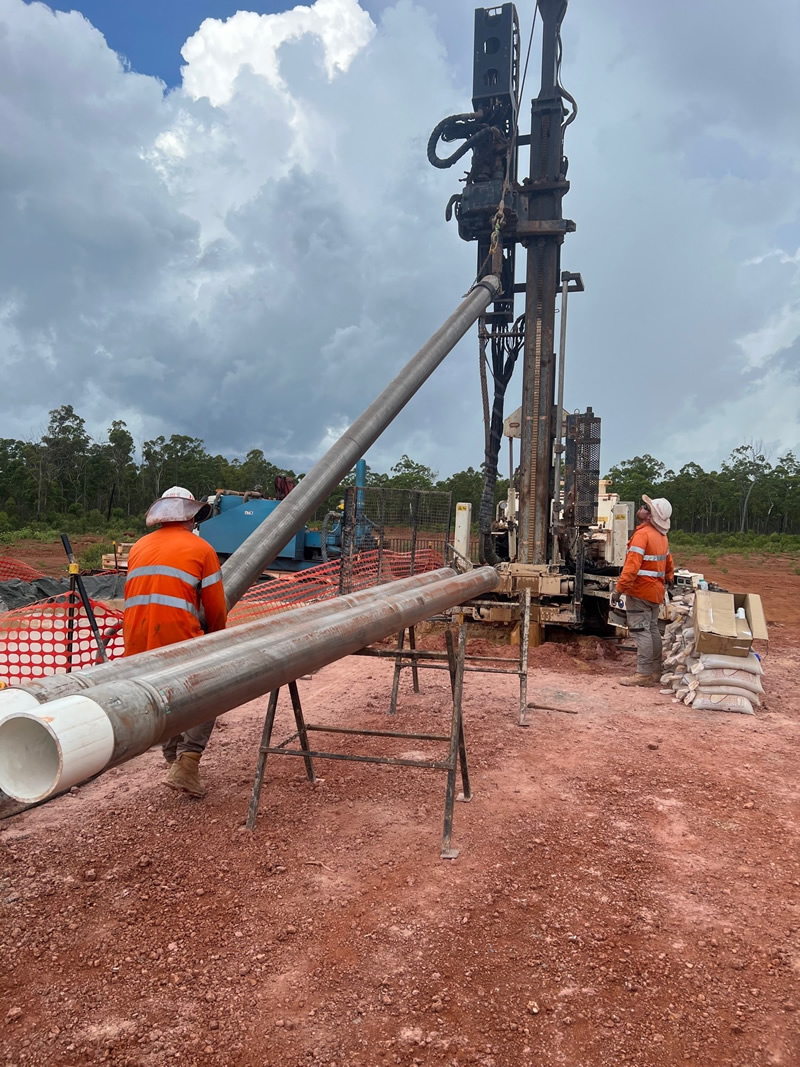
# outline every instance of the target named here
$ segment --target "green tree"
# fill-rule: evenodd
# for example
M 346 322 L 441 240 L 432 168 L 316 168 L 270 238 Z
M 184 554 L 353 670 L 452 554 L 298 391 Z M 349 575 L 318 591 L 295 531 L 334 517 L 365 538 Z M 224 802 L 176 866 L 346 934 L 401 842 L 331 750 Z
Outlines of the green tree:
M 236 472 L 238 477 L 237 484 L 225 487 L 243 491 L 261 486 L 263 493 L 268 496 L 274 495 L 275 489 L 275 478 L 282 473 L 294 478 L 294 473 L 290 471 L 284 471 L 267 459 L 261 449 L 254 449 L 249 451 Z
M 158 497 L 167 486 L 164 481 L 164 473 L 168 458 L 166 451 L 166 440 L 162 435 L 144 442 L 142 448 L 142 465 L 141 472 L 146 494 L 153 498 Z
M 428 490 L 432 490 L 438 474 L 426 465 L 411 460 L 407 454 L 403 454 L 399 462 L 391 468 L 391 477 L 387 483 L 394 488 Z
M 436 482 L 436 489 L 451 493 L 453 505 L 459 502 L 467 502 L 472 504 L 473 519 L 477 523 L 483 488 L 483 473 L 470 466 L 464 471 L 456 472 L 448 478 Z
M 722 465 L 725 472 L 738 489 L 739 505 L 740 532 L 745 533 L 747 526 L 749 504 L 755 486 L 763 481 L 771 471 L 771 466 L 763 451 L 761 443 L 750 442 L 733 450 L 728 458 Z
M 784 456 L 779 458 L 772 475 L 777 483 L 778 499 L 778 529 L 781 533 L 796 529 L 800 522 L 800 463 L 791 450 Z
M 31 497 L 34 484 L 28 464 L 30 446 L 26 442 L 12 439 L 0 439 L 0 509 L 9 514 L 9 520 L 15 519 L 22 503 L 23 519 L 27 510 L 24 503 Z
M 656 495 L 655 490 L 662 480 L 665 470 L 665 465 L 650 455 L 645 454 L 612 466 L 606 477 L 611 483 L 611 490 L 619 494 L 621 500 L 639 502 L 643 494 Z
M 91 440 L 85 428 L 85 420 L 76 413 L 71 405 L 64 405 L 51 411 L 47 431 L 42 437 L 41 444 L 43 451 L 38 465 L 39 489 L 38 514 L 42 514 L 49 496 L 53 505 L 63 507 L 80 503 L 85 511 L 86 495 L 86 483 L 85 478 Z

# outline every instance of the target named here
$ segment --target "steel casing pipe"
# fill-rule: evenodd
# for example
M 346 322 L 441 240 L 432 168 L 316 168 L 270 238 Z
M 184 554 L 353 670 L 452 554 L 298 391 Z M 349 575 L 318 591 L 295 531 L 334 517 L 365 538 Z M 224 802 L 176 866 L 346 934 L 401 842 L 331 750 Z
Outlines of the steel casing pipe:
M 0 721 L 0 789 L 25 804 L 41 800 L 109 767 L 129 760 L 158 742 L 238 706 L 448 608 L 494 590 L 498 581 L 497 573 L 488 566 L 399 592 L 380 586 L 381 598 L 322 617 L 310 632 L 293 628 L 281 634 L 273 629 L 242 643 L 218 643 L 212 652 L 201 649 L 185 663 L 97 686 L 89 691 L 55 700 L 31 710 L 13 711 Z M 191 643 L 196 649 L 203 639 Z
M 454 313 L 416 354 L 387 387 L 315 465 L 279 505 L 224 563 L 222 569 L 224 586 L 229 607 L 235 604 L 263 570 L 304 524 L 404 407 L 501 290 L 501 282 L 491 274 L 478 282 Z
M 290 609 L 265 619 L 260 619 L 208 635 L 101 664 L 67 674 L 59 674 L 29 681 L 25 686 L 16 687 L 0 692 L 0 721 L 13 711 L 35 709 L 36 704 L 54 700 L 92 688 L 98 685 L 139 676 L 163 668 L 174 669 L 202 654 L 208 654 L 221 645 L 229 648 L 249 640 L 255 635 L 262 637 L 296 629 L 307 630 L 329 615 L 382 598 L 384 588 L 396 593 L 409 589 L 422 588 L 452 576 L 454 572 L 447 566 L 435 570 L 315 603 Z

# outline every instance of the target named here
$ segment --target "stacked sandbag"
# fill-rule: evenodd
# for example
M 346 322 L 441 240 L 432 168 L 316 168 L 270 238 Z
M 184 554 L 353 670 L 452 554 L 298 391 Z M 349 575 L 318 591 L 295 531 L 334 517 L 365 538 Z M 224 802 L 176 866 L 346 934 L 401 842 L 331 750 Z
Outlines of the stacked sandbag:
M 689 684 L 692 706 L 699 710 L 717 710 L 754 715 L 754 707 L 761 704 L 763 667 L 757 655 L 751 651 L 746 658 L 708 654 L 701 655 L 698 662 L 692 669 L 693 676 Z
M 689 591 L 679 595 L 667 607 L 668 621 L 664 635 L 662 692 L 672 694 L 675 702 L 681 701 L 699 710 L 714 710 L 753 715 L 755 707 L 761 703 L 763 669 L 758 656 L 751 651 L 746 658 L 717 654 L 699 654 L 696 649 L 694 628 L 692 624 L 693 592 Z
M 661 682 L 665 692 L 674 694 L 675 700 L 685 700 L 691 691 L 692 670 L 700 663 L 695 647 L 695 632 L 692 622 L 692 613 L 694 601 L 694 591 L 688 590 L 677 594 L 666 604 L 667 616 L 667 623 L 663 638 L 663 671 Z

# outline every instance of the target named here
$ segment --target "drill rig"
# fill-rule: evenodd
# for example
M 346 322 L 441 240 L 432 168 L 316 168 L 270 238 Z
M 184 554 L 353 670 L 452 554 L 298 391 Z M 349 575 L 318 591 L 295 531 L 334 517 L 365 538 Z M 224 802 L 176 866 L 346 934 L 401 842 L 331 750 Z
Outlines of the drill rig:
M 471 150 L 472 164 L 463 179 L 463 190 L 450 198 L 444 216 L 456 220 L 460 238 L 477 243 L 478 279 L 490 273 L 502 280 L 502 291 L 478 322 L 486 429 L 483 493 L 478 518 L 480 562 L 500 566 L 503 597 L 519 598 L 530 589 L 532 623 L 580 626 L 593 611 L 584 598 L 593 595 L 608 604 L 611 577 L 620 570 L 604 565 L 588 533 L 597 521 L 600 441 L 600 420 L 589 407 L 585 413 L 564 413 L 563 403 L 567 294 L 584 290 L 580 274 L 561 271 L 561 247 L 565 236 L 576 229 L 574 222 L 563 217 L 562 201 L 569 189 L 564 133 L 577 116 L 577 103 L 561 83 L 561 27 L 568 0 L 537 0 L 534 17 L 540 16 L 542 28 L 541 86 L 532 102 L 530 134 L 519 134 L 519 114 L 525 79 L 518 17 L 514 4 L 475 10 L 472 112 L 444 118 L 434 129 L 428 143 L 428 160 L 439 169 L 453 166 Z M 495 490 L 504 423 L 505 395 L 517 363 L 521 363 L 522 404 L 515 423 L 520 441 L 520 462 L 502 516 L 495 516 Z M 518 179 L 520 149 L 530 147 L 529 176 Z M 484 607 L 475 609 L 476 617 L 507 619 L 508 612 Z M 559 295 L 561 318 L 559 360 L 555 351 L 556 306 Z M 525 280 L 517 282 L 518 245 L 525 252 Z M 463 142 L 449 155 L 439 156 L 440 143 Z M 517 316 L 514 299 L 524 295 L 524 311 Z M 489 400 L 488 378 L 493 382 L 493 398 Z

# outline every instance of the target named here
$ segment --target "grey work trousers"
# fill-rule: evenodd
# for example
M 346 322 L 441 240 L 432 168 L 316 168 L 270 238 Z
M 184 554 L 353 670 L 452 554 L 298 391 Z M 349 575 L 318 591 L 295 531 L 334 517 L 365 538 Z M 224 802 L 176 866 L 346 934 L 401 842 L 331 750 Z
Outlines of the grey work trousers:
M 175 736 L 162 745 L 162 751 L 166 760 L 173 763 L 179 755 L 188 752 L 203 753 L 214 727 L 216 718 L 206 722 L 195 726 L 181 734 Z
M 662 640 L 658 622 L 659 604 L 631 596 L 626 596 L 625 603 L 629 632 L 636 646 L 637 652 L 637 673 L 643 675 L 661 674 L 662 658 Z

